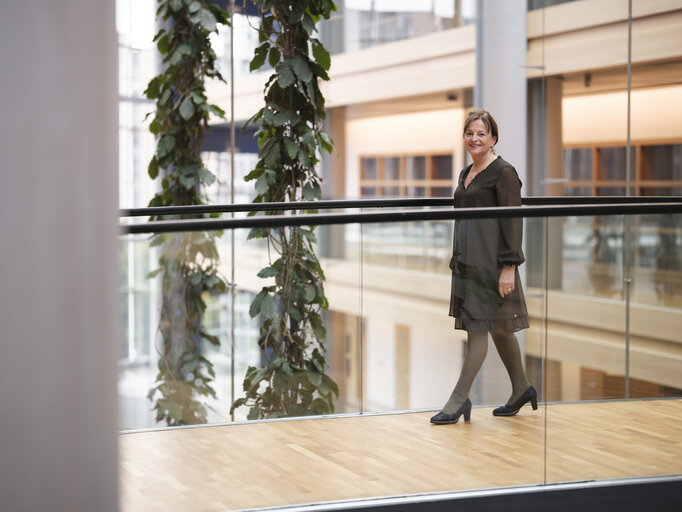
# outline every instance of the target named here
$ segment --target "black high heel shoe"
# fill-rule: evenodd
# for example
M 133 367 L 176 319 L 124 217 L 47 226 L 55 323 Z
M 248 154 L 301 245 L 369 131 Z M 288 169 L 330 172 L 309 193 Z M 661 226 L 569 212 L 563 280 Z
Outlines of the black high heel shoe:
M 512 416 L 517 414 L 522 406 L 530 401 L 533 410 L 537 410 L 537 391 L 531 386 L 512 404 L 499 407 L 493 410 L 493 416 Z
M 464 415 L 464 421 L 469 422 L 471 415 L 472 404 L 468 398 L 467 399 L 464 404 L 453 414 L 448 414 L 441 411 L 430 419 L 430 422 L 437 425 L 452 424 L 457 423 L 461 415 Z

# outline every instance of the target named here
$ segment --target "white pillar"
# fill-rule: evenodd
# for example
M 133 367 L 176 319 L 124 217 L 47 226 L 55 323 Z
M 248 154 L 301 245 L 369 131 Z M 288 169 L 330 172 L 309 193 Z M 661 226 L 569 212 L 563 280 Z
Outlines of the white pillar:
M 116 511 L 118 507 L 117 412 L 118 297 L 117 292 L 117 51 L 115 29 L 115 2 L 108 0 L 4 0 L 0 5 L 0 121 L 2 128 L 0 144 L 2 182 L 0 192 L 0 509 L 10 511 Z
M 477 0 L 476 81 L 474 92 L 474 106 L 489 111 L 496 120 L 499 130 L 499 140 L 495 151 L 515 167 L 524 185 L 522 195 L 527 194 L 527 105 L 526 52 L 526 24 L 527 0 Z M 490 340 L 488 356 L 480 373 L 475 382 L 473 391 L 484 404 L 503 404 L 509 396 L 511 386 L 505 369 Z M 524 342 L 523 333 L 518 333 L 518 337 L 523 354 Z M 525 273 L 521 266 L 522 280 Z
M 526 69 L 526 0 L 478 0 L 477 23 L 476 58 L 477 72 L 474 96 L 475 106 L 489 111 L 498 123 L 499 131 L 499 140 L 495 151 L 514 166 L 525 184 L 526 172 L 526 120 L 527 116 L 526 107 L 527 88 Z

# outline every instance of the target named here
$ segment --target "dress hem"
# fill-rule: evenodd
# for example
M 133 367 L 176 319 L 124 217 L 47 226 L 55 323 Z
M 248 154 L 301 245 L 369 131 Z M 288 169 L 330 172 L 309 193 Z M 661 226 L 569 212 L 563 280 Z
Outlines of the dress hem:
M 516 318 L 503 320 L 501 319 L 464 319 L 450 314 L 455 320 L 455 329 L 476 332 L 490 332 L 501 329 L 506 332 L 517 332 L 529 327 L 528 319 L 526 315 L 521 315 Z

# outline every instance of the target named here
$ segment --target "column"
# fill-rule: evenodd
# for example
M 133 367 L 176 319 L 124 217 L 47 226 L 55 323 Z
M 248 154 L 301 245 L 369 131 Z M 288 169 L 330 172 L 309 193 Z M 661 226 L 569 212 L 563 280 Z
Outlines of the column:
M 118 507 L 117 410 L 118 307 L 117 256 L 118 251 L 117 216 L 117 47 L 115 29 L 115 2 L 107 0 L 24 1 L 6 0 L 0 4 L 0 67 L 4 72 L 0 88 L 2 179 L 0 210 L 0 325 L 2 329 L 0 348 L 0 410 L 3 416 L 0 437 L 0 509 L 16 511 L 116 511 Z

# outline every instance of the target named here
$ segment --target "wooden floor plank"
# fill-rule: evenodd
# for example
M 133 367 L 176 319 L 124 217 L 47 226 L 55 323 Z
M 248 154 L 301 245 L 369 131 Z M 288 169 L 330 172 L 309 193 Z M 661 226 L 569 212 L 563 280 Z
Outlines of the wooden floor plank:
M 534 412 L 527 406 L 514 418 L 493 417 L 489 408 L 474 408 L 471 422 L 445 426 L 430 426 L 428 413 L 382 415 L 242 424 L 121 434 L 120 439 L 121 508 L 125 512 L 166 510 L 203 511 L 233 510 L 334 500 L 595 479 L 674 474 L 682 474 L 682 399 L 549 405 Z

